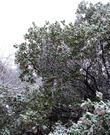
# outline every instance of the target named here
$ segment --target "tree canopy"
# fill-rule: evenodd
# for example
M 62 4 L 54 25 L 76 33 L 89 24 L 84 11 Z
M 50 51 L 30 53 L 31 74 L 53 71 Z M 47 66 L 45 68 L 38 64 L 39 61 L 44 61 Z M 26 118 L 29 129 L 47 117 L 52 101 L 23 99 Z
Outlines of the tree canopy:
M 95 93 L 97 90 L 107 94 L 110 87 L 110 73 L 109 69 L 110 59 L 110 48 L 109 37 L 110 33 L 109 31 L 110 23 L 109 25 L 110 19 L 110 7 L 109 3 L 104 5 L 100 3 L 94 5 L 91 3 L 81 2 L 78 7 L 76 14 L 76 18 L 75 23 L 65 24 L 65 21 L 60 22 L 56 22 L 52 24 L 48 22 L 42 27 L 37 27 L 33 22 L 33 26 L 29 29 L 27 34 L 25 34 L 25 42 L 15 46 L 19 49 L 16 54 L 16 62 L 21 70 L 20 78 L 23 80 L 34 82 L 37 75 L 41 76 L 43 81 L 43 85 L 49 83 L 51 90 L 56 92 L 58 90 L 67 98 L 67 94 L 74 95 L 76 92 L 81 94 L 84 98 L 91 97 L 95 98 Z

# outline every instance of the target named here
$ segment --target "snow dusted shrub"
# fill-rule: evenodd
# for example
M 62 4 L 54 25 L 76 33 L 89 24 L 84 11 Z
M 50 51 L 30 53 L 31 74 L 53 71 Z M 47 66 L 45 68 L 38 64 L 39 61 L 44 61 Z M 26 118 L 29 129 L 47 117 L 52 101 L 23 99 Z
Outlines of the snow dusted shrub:
M 85 111 L 85 113 L 83 115 L 76 124 L 74 122 L 71 127 L 67 128 L 66 127 L 61 125 L 62 124 L 57 124 L 55 129 L 54 132 L 49 134 L 50 135 L 110 135 L 110 101 L 108 101 L 104 102 L 102 99 L 102 93 L 98 92 L 96 92 L 96 95 L 98 100 L 94 102 L 92 102 L 89 98 L 88 100 L 83 102 L 81 105 L 81 106 Z
M 89 98 L 88 100 L 83 102 L 81 105 L 81 106 L 86 112 L 84 114 L 77 123 L 77 132 L 78 130 L 77 134 L 80 135 L 110 135 L 110 101 L 104 102 L 102 99 L 102 95 L 103 97 L 102 93 L 98 92 L 96 92 L 96 94 L 98 101 L 94 102 L 92 102 Z M 70 134 L 70 135 L 74 135 L 76 132 L 74 129 Z M 90 110 L 92 111 L 89 111 Z

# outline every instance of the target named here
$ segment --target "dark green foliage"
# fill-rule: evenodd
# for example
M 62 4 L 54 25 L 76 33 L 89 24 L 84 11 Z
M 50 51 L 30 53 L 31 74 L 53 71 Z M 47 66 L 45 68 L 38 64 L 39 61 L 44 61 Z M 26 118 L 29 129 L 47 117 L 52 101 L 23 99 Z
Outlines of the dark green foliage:
M 64 21 L 60 23 L 56 22 L 52 24 L 48 22 L 42 27 L 37 27 L 33 22 L 33 26 L 29 29 L 27 34 L 25 34 L 25 42 L 15 46 L 19 49 L 16 53 L 16 62 L 19 66 L 21 70 L 20 78 L 25 81 L 35 82 L 35 76 L 36 74 L 42 77 L 43 81 L 43 87 L 49 89 L 53 94 L 54 100 L 58 100 L 61 102 L 68 104 L 72 102 L 77 95 L 81 95 L 85 99 L 90 97 L 94 100 L 96 91 L 102 91 L 105 95 L 109 94 L 107 90 L 109 89 L 110 79 L 109 66 L 110 62 L 109 43 L 109 28 L 110 14 L 109 16 L 110 8 L 109 4 L 104 5 L 100 3 L 94 4 L 96 5 L 85 3 L 87 2 L 81 2 L 78 8 L 76 13 L 77 17 L 74 24 L 70 23 L 71 24 L 66 25 Z
M 5 91 L 5 95 L 1 92 L 2 97 L 0 100 L 0 135 L 22 135 L 30 132 L 35 134 L 37 132 L 41 132 L 38 134 L 47 134 L 54 129 L 55 123 L 59 121 L 68 126 L 71 122 L 77 122 L 81 116 L 83 111 L 79 106 L 81 99 L 91 98 L 92 100 L 96 100 L 96 91 L 101 91 L 104 95 L 104 99 L 109 98 L 110 93 L 109 89 L 110 89 L 110 38 L 110 4 L 104 4 L 98 3 L 94 5 L 85 2 L 81 2 L 77 10 L 75 23 L 71 23 L 67 25 L 64 21 L 52 23 L 46 22 L 43 27 L 37 27 L 34 22 L 32 26 L 24 36 L 24 42 L 18 45 L 14 45 L 17 50 L 15 56 L 15 60 L 16 64 L 18 64 L 20 72 L 20 79 L 27 82 L 33 86 L 30 93 L 26 93 L 22 95 L 15 97 L 9 95 Z M 38 89 L 32 84 L 36 83 L 36 80 L 39 75 L 42 79 L 42 86 Z M 104 123 L 104 129 L 108 129 L 108 126 Z M 7 105 L 9 106 L 9 110 L 7 110 Z M 2 88 L 3 92 L 6 89 Z

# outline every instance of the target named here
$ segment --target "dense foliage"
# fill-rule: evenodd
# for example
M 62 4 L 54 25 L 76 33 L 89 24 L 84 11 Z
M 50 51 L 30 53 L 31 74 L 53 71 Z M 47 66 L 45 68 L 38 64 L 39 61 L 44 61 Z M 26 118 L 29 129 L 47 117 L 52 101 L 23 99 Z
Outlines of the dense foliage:
M 99 3 L 95 4 L 85 2 L 81 2 L 78 7 L 76 14 L 76 19 L 74 23 L 66 24 L 65 21 L 57 22 L 51 24 L 47 21 L 43 27 L 39 27 L 34 23 L 25 35 L 23 43 L 14 45 L 17 50 L 15 56 L 15 61 L 18 66 L 19 72 L 19 76 L 22 81 L 26 82 L 24 89 L 21 94 L 11 95 L 9 91 L 9 86 L 11 85 L 6 85 L 7 83 L 9 73 L 7 74 L 5 66 L 1 66 L 0 71 L 1 78 L 0 97 L 0 135 L 61 135 L 94 135 L 98 134 L 103 135 L 103 134 L 108 135 L 110 134 L 110 101 L 107 100 L 110 99 L 110 4 L 103 4 Z M 42 78 L 40 88 L 37 87 L 37 80 L 38 76 Z M 15 84 L 15 77 L 13 80 L 13 84 Z M 103 94 L 103 100 L 102 97 L 102 92 Z
M 97 101 L 93 102 L 89 99 L 88 100 L 83 102 L 81 105 L 81 106 L 85 111 L 85 112 L 78 122 L 77 123 L 73 123 L 72 126 L 71 126 L 68 128 L 64 126 L 63 126 L 59 123 L 60 124 L 56 124 L 56 128 L 53 133 L 48 134 L 51 135 L 109 135 L 110 133 L 110 101 L 104 102 L 102 99 L 102 93 L 98 92 L 96 94 L 97 97 Z
M 100 3 L 94 4 L 96 5 L 85 3 L 86 2 L 81 2 L 78 8 L 76 13 L 77 17 L 74 24 L 71 23 L 67 26 L 63 20 L 61 23 L 57 22 L 51 24 L 48 22 L 42 27 L 37 27 L 35 24 L 29 29 L 27 34 L 25 34 L 25 42 L 15 46 L 18 48 L 16 54 L 16 62 L 21 70 L 20 77 L 23 80 L 33 82 L 36 80 L 36 74 L 42 77 L 43 87 L 48 87 L 52 93 L 54 99 L 54 100 L 58 100 L 61 102 L 68 102 L 68 104 L 73 101 L 73 97 L 75 97 L 76 93 L 86 99 L 86 98 L 91 97 L 93 100 L 96 91 L 101 91 L 105 96 L 110 93 L 108 91 L 110 88 L 110 72 L 109 68 L 110 64 L 110 46 L 109 39 L 110 33 L 109 29 L 110 23 L 110 4 L 104 5 Z M 55 95 L 60 95 L 59 97 Z

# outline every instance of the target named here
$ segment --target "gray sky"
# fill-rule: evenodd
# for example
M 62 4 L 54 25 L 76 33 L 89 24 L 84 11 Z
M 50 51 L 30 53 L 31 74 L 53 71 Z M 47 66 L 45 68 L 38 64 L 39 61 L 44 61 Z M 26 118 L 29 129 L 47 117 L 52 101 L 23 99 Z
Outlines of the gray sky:
M 52 22 L 53 22 L 56 20 L 60 21 L 62 20 L 66 20 L 66 22 L 70 22 L 74 20 L 75 14 L 76 9 L 78 4 L 81 0 L 0 0 L 0 57 L 9 56 L 7 55 L 12 54 L 14 53 L 13 44 L 22 42 L 23 40 L 23 36 L 31 25 L 33 21 L 39 26 L 44 24 L 46 20 Z M 100 0 L 102 2 L 109 2 L 109 0 Z M 91 2 L 98 2 L 99 0 L 91 0 Z

